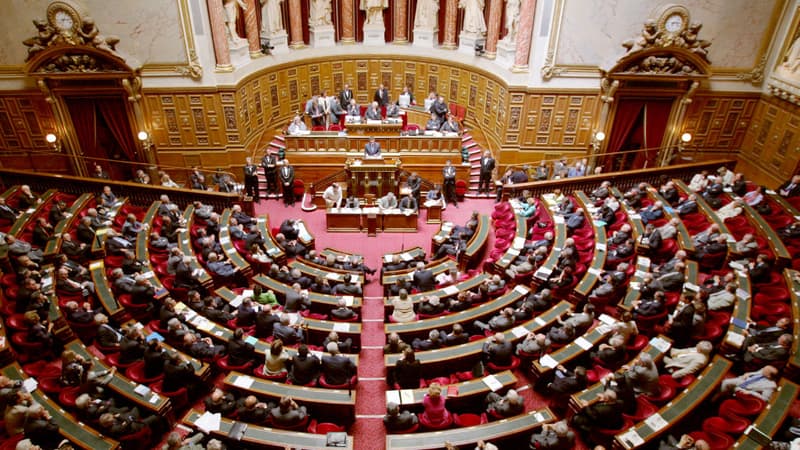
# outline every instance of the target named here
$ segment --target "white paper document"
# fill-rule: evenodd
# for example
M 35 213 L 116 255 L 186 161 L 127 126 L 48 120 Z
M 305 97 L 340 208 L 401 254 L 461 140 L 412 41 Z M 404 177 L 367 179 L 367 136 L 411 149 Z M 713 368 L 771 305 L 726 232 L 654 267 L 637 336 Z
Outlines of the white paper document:
M 252 385 L 254 381 L 253 377 L 247 376 L 238 376 L 234 381 L 234 385 L 238 387 L 240 387 L 244 389 L 249 389 Z
M 208 412 L 204 412 L 194 423 L 196 427 L 202 431 L 207 434 L 213 431 L 217 431 L 220 429 L 221 419 L 221 414 L 217 413 L 213 414 Z
M 590 350 L 593 346 L 593 344 L 582 336 L 577 338 L 574 342 L 580 347 L 584 350 L 586 351 Z
M 483 381 L 493 392 L 498 390 L 502 388 L 503 386 L 501 382 L 493 375 L 490 375 L 483 378 Z
M 514 327 L 511 331 L 513 335 L 517 338 L 520 338 L 528 335 L 528 331 L 526 328 L 521 326 L 516 326 L 518 327 Z
M 657 431 L 667 426 L 668 422 L 665 420 L 663 418 L 659 413 L 656 413 L 645 419 L 645 423 L 649 426 L 655 431 Z
M 552 369 L 556 368 L 558 366 L 558 362 L 551 356 L 548 354 L 544 354 L 540 359 L 539 363 L 543 366 Z

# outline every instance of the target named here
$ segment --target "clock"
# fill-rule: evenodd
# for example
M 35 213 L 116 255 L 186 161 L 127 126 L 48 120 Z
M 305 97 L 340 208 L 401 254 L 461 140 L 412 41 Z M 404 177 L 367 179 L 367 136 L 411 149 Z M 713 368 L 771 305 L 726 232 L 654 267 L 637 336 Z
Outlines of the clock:
M 75 7 L 65 1 L 55 1 L 48 6 L 47 13 L 47 19 L 50 26 L 58 32 L 64 35 L 72 34 L 78 31 L 81 26 L 81 15 Z
M 685 22 L 683 16 L 677 13 L 675 13 L 666 18 L 664 25 L 665 30 L 671 33 L 676 34 L 683 30 Z

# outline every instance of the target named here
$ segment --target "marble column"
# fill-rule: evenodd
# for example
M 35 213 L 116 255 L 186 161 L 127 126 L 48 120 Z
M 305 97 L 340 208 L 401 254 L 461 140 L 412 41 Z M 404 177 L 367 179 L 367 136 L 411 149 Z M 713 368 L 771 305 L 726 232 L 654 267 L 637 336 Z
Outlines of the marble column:
M 514 62 L 512 67 L 512 71 L 527 71 L 530 54 L 534 17 L 536 6 L 536 0 L 521 0 L 519 19 L 516 40 L 516 48 Z
M 232 71 L 233 69 L 231 62 L 228 40 L 226 35 L 225 18 L 225 12 L 222 2 L 218 0 L 207 0 L 207 5 L 211 27 L 212 38 L 216 60 L 216 71 Z
M 489 19 L 487 25 L 487 34 L 485 46 L 485 56 L 490 59 L 495 59 L 497 54 L 497 43 L 499 38 L 501 17 L 502 16 L 501 12 L 503 5 L 503 0 L 490 0 L 489 7 Z
M 295 49 L 304 48 L 305 44 L 303 38 L 303 32 L 302 25 L 303 21 L 301 0 L 289 0 L 290 32 L 290 42 L 289 47 Z
M 355 31 L 354 16 L 355 0 L 341 0 L 341 29 L 340 42 L 344 44 L 355 44 Z
M 393 27 L 394 35 L 393 44 L 408 44 L 408 0 L 395 0 L 393 10 Z
M 244 13 L 246 33 L 250 56 L 253 59 L 258 58 L 265 55 L 261 52 L 260 33 L 258 25 L 256 6 L 256 0 L 245 0 L 247 8 Z
M 456 31 L 458 12 L 458 0 L 446 0 L 445 7 L 444 40 L 443 38 L 442 48 L 447 49 L 457 49 L 456 40 Z

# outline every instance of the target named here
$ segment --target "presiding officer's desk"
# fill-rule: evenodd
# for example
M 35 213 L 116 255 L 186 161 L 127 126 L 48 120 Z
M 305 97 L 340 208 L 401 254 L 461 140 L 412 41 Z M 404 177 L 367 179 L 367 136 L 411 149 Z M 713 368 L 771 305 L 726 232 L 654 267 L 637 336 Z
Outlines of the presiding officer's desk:
M 251 374 L 245 374 L 238 372 L 230 372 L 224 379 L 225 391 L 239 391 L 243 396 L 252 395 L 277 404 L 282 397 L 289 396 L 299 404 L 307 407 L 311 416 L 321 422 L 333 422 L 341 424 L 352 424 L 355 419 L 356 389 L 354 385 L 351 390 L 343 389 L 333 389 L 299 386 L 262 379 Z
M 34 401 L 41 405 L 45 408 L 59 428 L 59 433 L 73 444 L 87 450 L 111 450 L 119 448 L 119 442 L 106 437 L 92 428 L 84 424 L 66 412 L 39 389 L 33 389 L 30 393 Z M 1 369 L 0 374 L 12 380 L 24 380 L 28 378 L 18 363 L 15 362 Z
M 322 449 L 326 447 L 327 435 L 301 432 L 286 431 L 252 424 L 248 424 L 241 438 L 248 448 L 272 449 L 283 450 L 288 448 L 295 449 Z M 215 438 L 226 440 L 233 426 L 236 421 L 222 417 L 220 423 L 219 430 L 207 430 Z M 197 430 L 201 429 L 195 424 L 202 415 L 199 411 L 192 409 L 184 417 L 181 423 Z M 353 450 L 353 437 L 348 435 L 346 447 L 338 447 Z
M 465 428 L 456 428 L 443 431 L 439 431 L 405 434 L 387 435 L 385 449 L 407 449 L 411 450 L 434 449 L 441 449 L 444 442 L 449 442 L 454 445 L 464 448 L 473 446 L 479 441 L 490 441 L 494 443 L 506 440 L 515 440 L 514 445 L 499 445 L 500 448 L 524 448 L 522 444 L 527 444 L 530 434 L 542 425 L 553 421 L 556 416 L 547 408 L 496 421 Z
M 326 210 L 326 218 L 327 232 L 351 232 L 368 231 L 370 227 L 368 219 L 372 214 L 376 219 L 376 231 L 391 232 L 416 232 L 419 214 L 417 210 L 409 213 L 404 213 L 398 208 L 383 210 L 377 207 L 367 207 L 363 208 L 330 208 Z

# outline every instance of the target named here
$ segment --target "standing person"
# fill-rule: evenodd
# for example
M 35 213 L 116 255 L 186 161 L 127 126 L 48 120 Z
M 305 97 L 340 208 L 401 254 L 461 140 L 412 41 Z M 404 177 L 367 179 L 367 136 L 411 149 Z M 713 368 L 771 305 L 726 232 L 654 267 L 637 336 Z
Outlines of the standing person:
M 492 156 L 490 150 L 485 150 L 480 160 L 480 174 L 478 194 L 485 193 L 489 196 L 492 174 L 495 167 L 495 160 Z
M 350 104 L 350 101 L 354 98 L 353 93 L 348 84 L 344 84 L 343 88 L 339 94 L 339 100 L 341 107 L 345 107 Z
M 267 195 L 273 194 L 277 194 L 277 169 L 278 161 L 276 156 L 268 151 L 262 158 L 261 163 L 266 180 L 267 186 L 266 188 Z
M 376 91 L 374 95 L 373 100 L 378 103 L 379 106 L 384 107 L 388 105 L 390 101 L 389 90 L 381 83 Z
M 246 157 L 246 164 L 244 167 L 244 175 L 245 191 L 246 195 L 253 197 L 254 201 L 258 204 L 260 195 L 259 190 L 259 183 L 257 174 L 258 166 L 252 163 L 252 157 Z
M 282 162 L 282 166 L 279 172 L 279 176 L 283 192 L 283 200 L 285 205 L 294 205 L 295 201 L 293 188 L 294 186 L 294 177 L 295 179 L 294 168 L 289 163 L 288 159 L 284 159 Z
M 412 172 L 407 181 L 407 186 L 410 190 L 412 195 L 416 200 L 418 206 L 420 203 L 421 179 L 416 172 Z
M 456 168 L 452 165 L 450 160 L 447 160 L 445 165 L 442 170 L 443 174 L 443 181 L 444 197 L 446 202 L 452 202 L 456 208 L 458 206 L 456 200 L 455 188 L 456 174 Z

